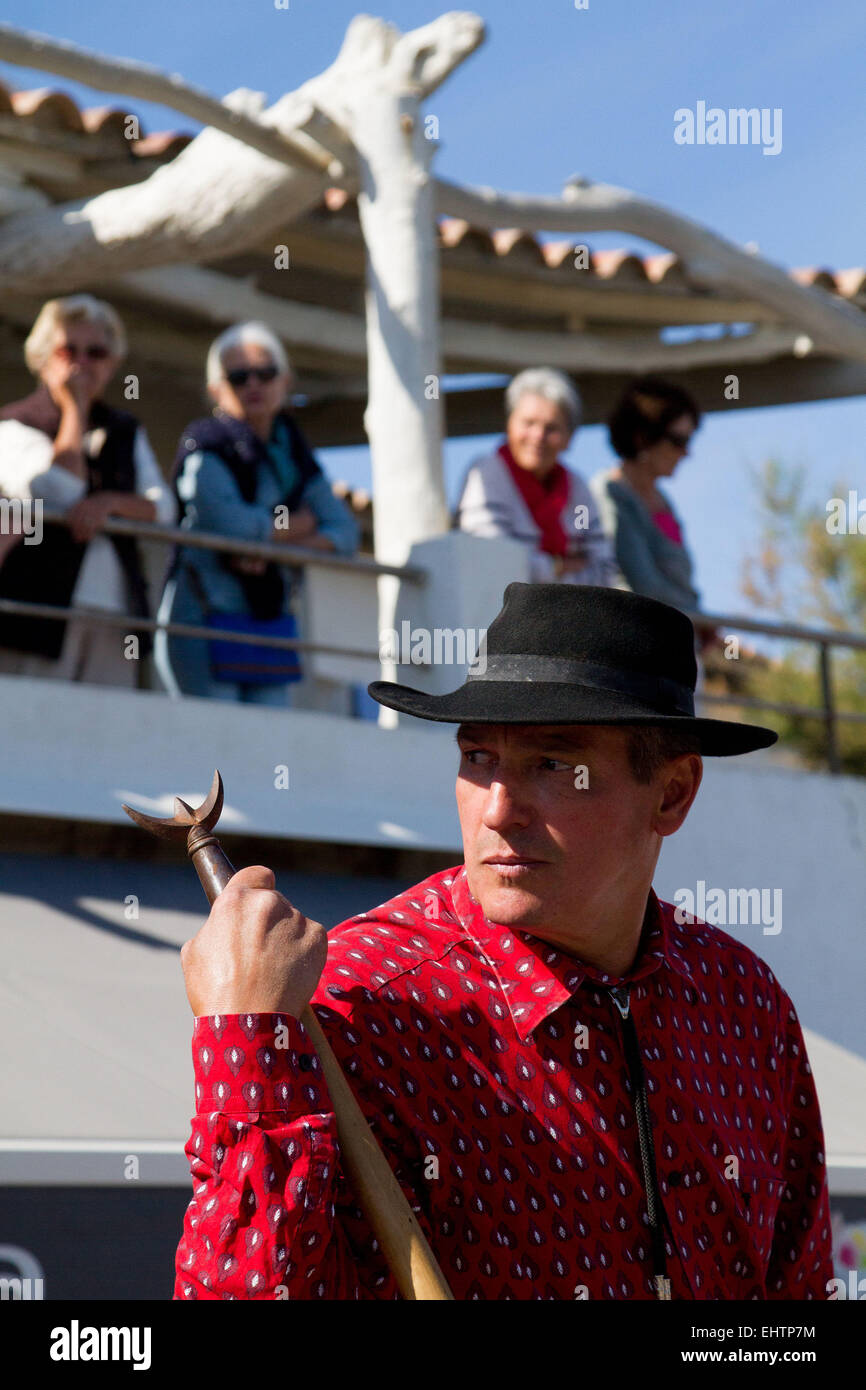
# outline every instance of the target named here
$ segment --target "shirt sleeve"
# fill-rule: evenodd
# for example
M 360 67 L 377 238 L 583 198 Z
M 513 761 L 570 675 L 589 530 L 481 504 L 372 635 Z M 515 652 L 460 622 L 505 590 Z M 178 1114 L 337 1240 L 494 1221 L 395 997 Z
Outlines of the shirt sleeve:
M 470 534 L 484 538 L 515 537 L 514 520 L 503 493 L 496 493 L 488 486 L 485 471 L 477 464 L 470 467 L 466 476 L 456 513 L 456 523 L 458 528 Z
M 268 541 L 273 539 L 274 513 L 272 506 L 245 502 L 230 471 L 221 458 L 213 452 L 196 450 L 186 456 L 177 480 L 178 492 L 187 505 L 192 524 L 198 530 L 249 541 Z
M 301 1022 L 283 1014 L 197 1017 L 192 1044 L 196 1084 L 196 1112 L 187 1149 L 194 1185 L 176 1258 L 175 1300 L 252 1299 L 396 1299 L 399 1291 L 343 1173 L 333 1105 L 314 1047 Z M 357 1095 L 364 1070 L 356 1053 L 340 1059 Z M 390 1160 L 415 1210 L 418 1199 L 402 1178 L 398 1160 Z M 343 1039 L 357 1038 L 347 1021 L 341 1020 Z
M 84 496 L 87 489 L 86 481 L 64 468 L 53 463 L 53 445 L 48 436 L 41 431 L 14 421 L 2 421 L 0 425 L 0 486 L 6 498 L 40 499 L 48 510 L 65 511 Z
M 784 996 L 787 1012 L 786 1052 L 788 1068 L 787 1107 L 788 1127 L 783 1156 L 783 1166 L 787 1182 L 776 1216 L 773 1242 L 766 1278 L 767 1298 L 774 1300 L 826 1300 L 833 1274 L 831 1222 L 822 1125 L 817 1095 L 800 1024 L 792 1003 Z
M 136 432 L 134 453 L 136 476 L 136 492 L 154 504 L 156 513 L 155 521 L 162 525 L 173 525 L 177 518 L 176 500 L 172 491 L 163 478 L 147 434 L 143 427 L 139 426 Z
M 525 545 L 528 555 L 528 577 L 531 583 L 551 582 L 556 579 L 554 557 L 538 548 L 537 536 L 530 539 L 518 533 L 513 503 L 509 496 L 513 492 L 503 473 L 504 465 L 497 456 L 492 467 L 487 459 L 469 467 L 455 514 L 455 527 L 467 533 L 482 538 L 509 538 Z
M 360 539 L 360 526 L 347 505 L 333 493 L 331 486 L 323 473 L 310 480 L 304 489 L 300 504 L 306 506 L 316 515 L 319 533 L 331 539 L 337 552 L 348 555 L 357 552 Z

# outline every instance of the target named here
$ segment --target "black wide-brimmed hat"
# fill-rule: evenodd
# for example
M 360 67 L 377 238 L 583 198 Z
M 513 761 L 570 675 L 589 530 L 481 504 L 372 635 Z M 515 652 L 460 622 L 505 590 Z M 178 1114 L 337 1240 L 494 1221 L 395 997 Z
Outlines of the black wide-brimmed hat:
M 514 583 L 506 588 L 503 608 L 487 629 L 486 644 L 462 687 L 446 695 L 432 695 L 397 683 L 377 681 L 367 687 L 372 698 L 389 708 L 427 720 L 459 723 L 653 725 L 695 733 L 705 755 L 728 756 L 768 747 L 777 741 L 777 733 L 764 727 L 694 716 L 694 693 L 697 676 L 693 625 L 686 615 L 667 604 L 619 589 L 562 584 Z

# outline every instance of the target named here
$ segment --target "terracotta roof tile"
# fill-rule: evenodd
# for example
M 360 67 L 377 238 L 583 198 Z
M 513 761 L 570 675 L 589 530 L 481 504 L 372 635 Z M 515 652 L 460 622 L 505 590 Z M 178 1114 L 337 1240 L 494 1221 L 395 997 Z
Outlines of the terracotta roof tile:
M 439 234 L 442 245 L 449 250 L 468 246 L 487 255 L 498 254 L 491 236 L 486 230 L 473 227 L 463 219 L 444 218 L 439 221 Z
M 686 276 L 677 256 L 673 253 L 667 252 L 645 257 L 643 263 L 647 278 L 652 284 L 673 283 L 686 284 Z
M 85 129 L 81 113 L 73 98 L 64 93 L 43 88 L 11 92 L 12 107 L 16 115 L 27 118 L 34 123 L 44 128 L 53 127 L 81 133 Z
M 791 278 L 801 284 L 811 287 L 817 287 L 833 292 L 837 292 L 837 285 L 835 275 L 830 270 L 818 268 L 807 267 L 805 268 L 793 268 L 789 273 Z
M 603 279 L 620 279 L 632 281 L 648 281 L 648 275 L 643 262 L 638 256 L 625 250 L 611 249 L 592 252 L 591 260 L 593 271 Z
M 0 113 L 14 113 L 18 118 L 47 129 L 64 130 L 95 138 L 120 137 L 133 156 L 168 161 L 188 145 L 194 136 L 174 131 L 155 132 L 132 142 L 125 140 L 127 112 L 109 107 L 80 108 L 70 95 L 47 88 L 14 91 L 0 81 Z M 570 268 L 576 240 L 542 240 L 528 232 L 504 228 L 491 233 L 458 218 L 442 217 L 438 226 L 442 250 L 468 249 L 491 260 L 513 262 L 528 261 L 548 270 Z M 652 254 L 642 258 L 624 248 L 591 252 L 590 269 L 583 273 L 600 280 L 672 287 L 689 285 L 688 271 L 673 253 Z M 789 272 L 794 281 L 851 299 L 866 294 L 866 268 L 854 267 L 834 272 L 824 267 L 795 268 Z M 328 189 L 317 213 L 357 220 L 357 201 L 338 189 Z
M 117 134 L 124 139 L 130 113 L 117 108 L 103 107 L 81 109 L 80 113 L 85 131 L 90 134 Z
M 192 142 L 192 136 L 175 132 L 156 132 L 130 144 L 134 157 L 163 157 L 167 159 L 172 158 Z
M 16 91 L 0 82 L 0 113 L 12 113 L 20 119 L 40 128 L 89 136 L 101 143 L 93 148 L 96 154 L 112 153 L 105 146 L 106 139 L 123 143 L 130 153 L 142 157 L 171 158 L 192 141 L 192 135 L 175 132 L 160 132 L 144 136 L 137 141 L 126 141 L 126 125 L 130 112 L 108 106 L 81 108 L 69 94 L 45 88 Z
M 324 198 L 325 207 L 330 211 L 337 212 L 341 210 L 349 200 L 349 195 L 344 189 L 332 187 L 327 189 Z
M 492 232 L 492 241 L 497 254 L 501 257 L 512 257 L 518 255 L 528 257 L 541 265 L 545 265 L 545 259 L 540 243 L 530 232 L 514 229 L 504 229 Z
M 863 292 L 866 285 L 866 269 L 859 267 L 836 271 L 835 277 L 839 292 L 846 298 L 854 298 Z
M 575 247 L 578 243 L 574 240 L 565 241 L 545 242 L 541 246 L 544 261 L 549 268 L 560 269 L 567 261 L 570 269 L 573 265 Z
M 507 261 L 517 256 L 534 261 L 542 268 L 557 270 L 571 267 L 575 246 L 581 243 L 577 237 L 567 240 L 542 240 L 528 232 L 511 229 L 501 229 L 489 232 L 462 219 L 444 216 L 438 222 L 440 244 L 444 251 L 469 248 L 492 260 Z M 596 250 L 590 252 L 590 268 L 583 273 L 601 280 L 662 287 L 669 289 L 687 288 L 691 283 L 687 268 L 675 254 L 670 252 L 650 254 L 643 258 L 623 248 Z M 800 268 L 789 271 L 791 277 L 799 282 L 851 298 L 866 291 L 866 268 L 853 268 L 834 273 L 826 269 Z M 329 200 L 330 189 L 315 214 L 340 217 L 346 220 L 357 220 L 357 202 L 343 194 L 339 199 Z

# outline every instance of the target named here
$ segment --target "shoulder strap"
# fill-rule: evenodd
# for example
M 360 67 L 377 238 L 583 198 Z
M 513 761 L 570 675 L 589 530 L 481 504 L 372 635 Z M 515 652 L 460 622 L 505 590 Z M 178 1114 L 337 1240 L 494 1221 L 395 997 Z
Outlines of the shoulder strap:
M 302 432 L 290 414 L 284 411 L 279 417 L 286 426 L 289 438 L 292 459 L 298 471 L 298 477 L 293 487 L 290 488 L 284 501 L 290 512 L 296 510 L 306 487 L 313 478 L 322 475 L 322 470 L 314 456 Z

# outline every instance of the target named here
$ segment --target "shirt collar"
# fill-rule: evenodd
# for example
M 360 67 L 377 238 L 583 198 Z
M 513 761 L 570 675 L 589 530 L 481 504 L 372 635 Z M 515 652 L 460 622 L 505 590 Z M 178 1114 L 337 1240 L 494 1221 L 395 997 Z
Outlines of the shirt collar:
M 692 983 L 692 968 L 676 948 L 684 942 L 672 940 L 669 905 L 661 902 L 650 888 L 645 922 L 637 957 L 632 967 L 622 976 L 608 975 L 556 946 L 527 932 L 491 922 L 484 915 L 478 902 L 471 896 L 464 864 L 452 884 L 452 901 L 461 926 L 479 949 L 499 982 L 519 1036 L 527 1042 L 538 1025 L 569 999 L 584 981 L 605 988 L 634 984 L 666 964 Z

